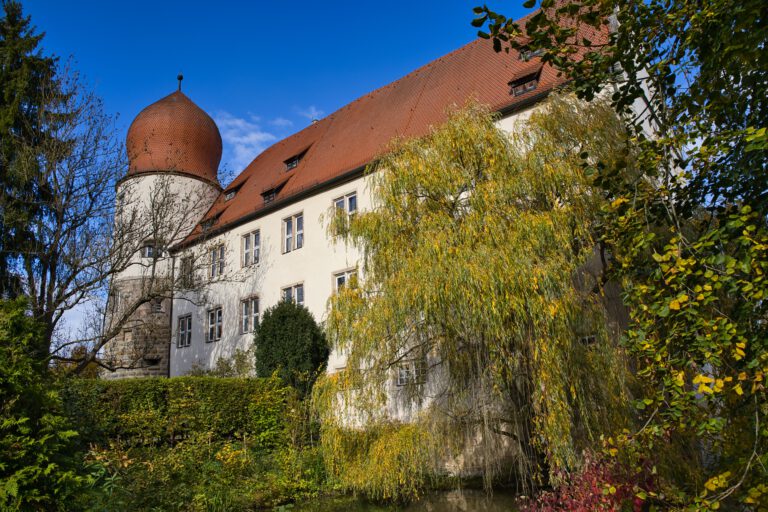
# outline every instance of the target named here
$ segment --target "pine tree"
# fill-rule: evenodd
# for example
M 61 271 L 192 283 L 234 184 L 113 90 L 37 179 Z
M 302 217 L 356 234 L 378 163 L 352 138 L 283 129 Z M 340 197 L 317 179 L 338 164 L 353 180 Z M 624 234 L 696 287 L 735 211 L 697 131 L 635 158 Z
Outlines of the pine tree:
M 41 120 L 40 112 L 51 99 L 61 93 L 56 78 L 56 58 L 43 55 L 39 47 L 44 34 L 36 34 L 28 16 L 24 16 L 19 2 L 4 0 L 2 4 L 3 16 L 0 20 L 0 296 L 15 296 L 21 293 L 19 265 L 20 256 L 33 237 L 30 227 L 31 219 L 36 215 L 40 215 L 47 188 L 41 178 L 41 165 L 32 148 L 40 145 L 46 136 L 46 128 Z

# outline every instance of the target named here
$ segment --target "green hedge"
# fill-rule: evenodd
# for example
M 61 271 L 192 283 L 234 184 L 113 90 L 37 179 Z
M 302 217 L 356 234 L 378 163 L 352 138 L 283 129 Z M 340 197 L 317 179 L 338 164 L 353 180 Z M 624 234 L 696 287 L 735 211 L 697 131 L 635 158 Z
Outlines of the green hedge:
M 213 440 L 227 438 L 244 438 L 254 446 L 271 447 L 280 442 L 286 431 L 284 421 L 295 407 L 295 391 L 273 378 L 178 377 L 166 379 L 135 379 L 112 381 L 78 379 L 68 383 L 63 392 L 65 407 L 82 439 L 90 443 L 105 445 L 112 439 L 131 444 L 145 444 L 173 443 L 192 434 L 207 434 Z

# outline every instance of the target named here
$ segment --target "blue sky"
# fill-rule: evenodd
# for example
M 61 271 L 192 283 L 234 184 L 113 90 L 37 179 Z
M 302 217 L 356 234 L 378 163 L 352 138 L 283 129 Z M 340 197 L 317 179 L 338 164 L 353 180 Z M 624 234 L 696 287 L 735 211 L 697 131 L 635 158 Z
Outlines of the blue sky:
M 124 136 L 131 121 L 142 108 L 177 89 L 176 74 L 184 73 L 183 91 L 217 120 L 224 142 L 223 166 L 235 175 L 259 152 L 272 143 L 306 126 L 313 117 L 322 117 L 361 96 L 474 39 L 477 30 L 470 26 L 473 8 L 481 0 L 433 0 L 374 2 L 333 1 L 327 2 L 293 1 L 289 2 L 183 1 L 27 0 L 22 2 L 38 31 L 47 33 L 42 44 L 47 53 L 75 59 L 75 66 L 104 101 L 106 112 L 116 115 L 120 136 Z M 525 14 L 520 2 L 488 3 L 515 18 Z

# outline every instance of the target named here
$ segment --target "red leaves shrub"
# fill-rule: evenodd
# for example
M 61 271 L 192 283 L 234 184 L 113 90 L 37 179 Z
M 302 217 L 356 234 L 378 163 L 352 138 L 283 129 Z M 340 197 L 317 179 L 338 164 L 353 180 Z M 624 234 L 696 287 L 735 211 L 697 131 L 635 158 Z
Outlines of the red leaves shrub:
M 552 490 L 543 492 L 522 504 L 521 508 L 522 512 L 553 512 L 557 511 L 580 512 L 605 511 L 624 511 L 641 512 L 647 509 L 645 495 L 654 486 L 647 463 L 635 468 L 629 468 L 617 461 L 600 455 L 586 454 L 583 466 L 579 472 L 571 474 L 561 472 L 557 475 L 563 483 Z

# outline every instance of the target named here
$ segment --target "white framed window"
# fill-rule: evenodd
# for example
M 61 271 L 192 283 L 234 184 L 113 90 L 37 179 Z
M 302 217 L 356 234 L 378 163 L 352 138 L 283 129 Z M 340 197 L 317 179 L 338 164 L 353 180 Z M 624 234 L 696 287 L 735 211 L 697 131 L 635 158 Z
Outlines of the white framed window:
M 177 348 L 183 348 L 191 345 L 191 338 L 192 334 L 191 330 L 192 326 L 192 314 L 182 316 L 178 317 L 177 324 Z
M 208 321 L 206 342 L 214 342 L 220 340 L 222 336 L 223 322 L 223 311 L 221 306 L 208 310 Z
M 415 360 L 403 361 L 396 366 L 396 382 L 397 386 L 403 386 L 415 384 L 423 384 L 426 380 L 427 367 L 426 362 L 426 358 L 422 358 Z
M 304 240 L 303 212 L 284 219 L 283 220 L 283 252 L 285 253 L 302 248 Z
M 286 287 L 282 289 L 282 296 L 283 300 L 296 302 L 297 304 L 302 305 L 304 304 L 304 287 L 303 283 Z
M 357 212 L 357 201 L 356 192 L 352 192 L 344 196 L 334 199 L 334 207 L 343 211 L 351 215 Z
M 211 249 L 209 254 L 210 262 L 210 277 L 213 278 L 223 275 L 225 266 L 225 246 L 222 244 L 216 246 Z
M 240 316 L 240 330 L 241 334 L 252 332 L 259 326 L 259 297 L 250 297 L 241 301 Z
M 334 290 L 338 291 L 345 286 L 349 284 L 357 279 L 357 269 L 350 269 L 340 272 L 334 273 Z
M 156 255 L 156 247 L 154 241 L 146 241 L 141 249 L 141 258 L 154 258 Z
M 241 245 L 242 253 L 242 266 L 245 267 L 259 263 L 260 259 L 260 230 L 256 230 L 242 236 L 242 241 Z

